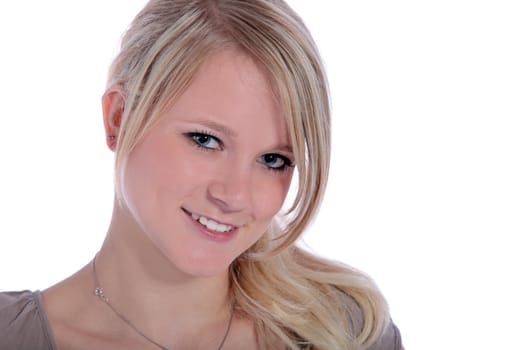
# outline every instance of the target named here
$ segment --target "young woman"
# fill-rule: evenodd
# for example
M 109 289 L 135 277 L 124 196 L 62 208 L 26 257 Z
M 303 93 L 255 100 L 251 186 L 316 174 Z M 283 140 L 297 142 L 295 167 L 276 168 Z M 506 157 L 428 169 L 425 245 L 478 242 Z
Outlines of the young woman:
M 0 294 L 0 349 L 296 349 L 402 349 L 399 332 L 390 319 L 386 303 L 370 278 L 350 268 L 309 254 L 295 244 L 319 208 L 327 180 L 330 148 L 330 113 L 326 79 L 315 44 L 301 20 L 284 2 L 276 0 L 151 0 L 136 17 L 123 38 L 120 52 L 111 66 L 107 88 L 102 101 L 108 148 L 115 152 L 115 204 L 106 239 L 93 260 L 73 276 L 42 292 L 16 292 Z M 291 206 L 282 208 L 295 171 L 298 181 Z

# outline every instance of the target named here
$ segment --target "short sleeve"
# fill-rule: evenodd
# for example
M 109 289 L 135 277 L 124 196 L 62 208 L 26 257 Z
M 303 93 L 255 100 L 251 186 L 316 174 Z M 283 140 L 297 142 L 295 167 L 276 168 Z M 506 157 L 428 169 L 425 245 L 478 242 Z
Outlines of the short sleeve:
M 399 330 L 395 324 L 390 320 L 390 321 L 385 330 L 383 334 L 379 339 L 369 350 L 404 350 L 401 337 Z
M 376 342 L 365 349 L 369 350 L 404 350 L 399 330 L 390 318 L 385 326 L 382 334 Z M 352 333 L 356 335 L 362 331 L 363 325 L 363 313 L 361 308 L 355 299 L 351 296 L 343 292 L 341 294 L 342 301 L 345 306 L 347 314 L 348 314 Z
M 0 349 L 38 350 L 56 350 L 56 346 L 52 337 L 47 319 L 42 308 L 40 292 L 22 291 L 20 292 L 8 292 L 0 293 Z

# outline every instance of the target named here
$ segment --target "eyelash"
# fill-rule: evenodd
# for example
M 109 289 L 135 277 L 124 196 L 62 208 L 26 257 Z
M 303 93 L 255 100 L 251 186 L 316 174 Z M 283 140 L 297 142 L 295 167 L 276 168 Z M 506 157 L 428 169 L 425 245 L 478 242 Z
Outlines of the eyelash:
M 286 171 L 287 169 L 293 167 L 293 165 L 292 161 L 288 158 L 282 155 L 274 153 L 269 153 L 271 154 L 265 154 L 259 158 L 263 158 L 267 156 L 275 156 L 281 159 L 283 163 L 283 165 L 275 168 L 267 166 L 266 167 L 267 169 L 271 171 L 282 172 Z
M 196 131 L 194 132 L 190 132 L 183 134 L 188 138 L 192 145 L 204 151 L 223 150 L 223 142 L 217 137 L 208 132 L 200 131 Z M 261 162 L 267 170 L 278 172 L 283 172 L 289 168 L 293 167 L 294 165 L 290 159 L 282 155 L 275 153 L 271 153 L 260 156 L 260 159 L 264 159 L 264 157 L 271 156 L 275 156 L 282 160 L 283 165 L 275 168 L 268 166 Z M 200 143 L 195 139 L 199 137 L 205 137 L 213 139 L 218 144 L 218 148 L 207 147 Z
M 222 150 L 223 148 L 223 142 L 217 137 L 207 132 L 200 131 L 196 131 L 194 132 L 189 132 L 184 134 L 189 140 L 193 145 L 202 150 L 207 151 Z M 207 147 L 200 143 L 195 139 L 199 137 L 207 137 L 212 139 L 216 141 L 219 147 L 218 149 Z

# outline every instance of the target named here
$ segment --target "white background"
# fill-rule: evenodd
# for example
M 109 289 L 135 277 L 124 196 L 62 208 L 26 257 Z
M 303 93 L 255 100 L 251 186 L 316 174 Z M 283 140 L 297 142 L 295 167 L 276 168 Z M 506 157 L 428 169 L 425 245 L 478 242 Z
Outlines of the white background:
M 522 334 L 525 287 L 523 275 L 524 258 L 522 238 L 525 234 L 525 13 L 519 1 L 468 1 L 464 0 L 418 1 L 294 1 L 290 2 L 306 20 L 322 51 L 331 82 L 334 114 L 334 144 L 332 176 L 323 211 L 307 236 L 307 243 L 317 252 L 359 267 L 373 276 L 389 300 L 394 319 L 401 329 L 406 349 L 524 349 L 525 345 Z M 93 257 L 105 236 L 112 205 L 112 153 L 106 150 L 99 101 L 105 85 L 106 72 L 121 33 L 145 1 L 139 0 L 46 1 L 0 2 L 0 290 L 43 289 L 76 271 Z

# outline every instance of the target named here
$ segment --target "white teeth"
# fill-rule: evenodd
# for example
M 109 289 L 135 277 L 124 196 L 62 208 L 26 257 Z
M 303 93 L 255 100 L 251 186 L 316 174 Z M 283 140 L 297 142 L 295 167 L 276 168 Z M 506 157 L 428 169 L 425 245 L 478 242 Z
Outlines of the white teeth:
M 232 226 L 218 223 L 212 220 L 202 216 L 199 217 L 199 216 L 195 214 L 191 214 L 192 218 L 200 223 L 204 226 L 211 230 L 221 232 L 227 232 L 232 230 L 233 228 Z
M 216 230 L 217 228 L 218 223 L 215 222 L 211 220 L 206 220 L 206 223 L 202 223 L 202 217 L 199 221 L 205 226 L 210 229 L 212 230 Z
M 230 226 L 222 224 L 218 224 L 217 228 L 216 230 L 220 232 L 226 232 L 231 230 L 233 228 Z

